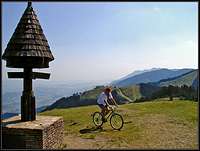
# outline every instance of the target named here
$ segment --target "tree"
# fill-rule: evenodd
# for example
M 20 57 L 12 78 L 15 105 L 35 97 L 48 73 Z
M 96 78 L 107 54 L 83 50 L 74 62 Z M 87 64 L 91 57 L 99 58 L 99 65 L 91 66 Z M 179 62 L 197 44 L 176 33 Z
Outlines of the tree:
M 169 97 L 170 98 L 168 99 L 172 101 L 174 97 L 179 97 L 183 99 L 196 100 L 197 100 L 197 91 L 191 86 L 184 85 L 180 87 L 171 85 L 167 86 L 169 87 L 164 86 L 166 87 L 161 87 L 161 89 L 153 93 L 151 97 L 153 99 L 165 97 Z

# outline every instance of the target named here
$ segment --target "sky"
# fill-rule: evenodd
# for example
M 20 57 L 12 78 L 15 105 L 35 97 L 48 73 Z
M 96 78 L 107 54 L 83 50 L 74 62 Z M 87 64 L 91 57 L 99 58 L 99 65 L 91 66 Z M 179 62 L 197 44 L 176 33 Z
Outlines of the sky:
M 155 68 L 168 68 L 172 69 L 187 68 L 198 68 L 198 2 L 81 2 L 33 2 L 32 6 L 35 11 L 48 42 L 55 60 L 50 63 L 50 68 L 46 69 L 33 69 L 36 71 L 51 73 L 51 80 L 64 81 L 112 81 L 120 78 L 136 70 L 141 70 Z M 27 2 L 2 2 L 2 53 L 3 53 L 27 5 Z M 5 61 L 2 61 L 2 78 L 7 79 L 6 71 L 22 71 L 18 69 L 5 68 Z

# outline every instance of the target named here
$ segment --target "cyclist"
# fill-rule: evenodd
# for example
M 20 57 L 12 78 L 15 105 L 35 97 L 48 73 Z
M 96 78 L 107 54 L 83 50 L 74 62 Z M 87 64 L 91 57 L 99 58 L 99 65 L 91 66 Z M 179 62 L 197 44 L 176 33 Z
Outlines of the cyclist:
M 112 89 L 109 87 L 105 88 L 104 90 L 99 96 L 97 100 L 97 103 L 100 108 L 101 108 L 101 112 L 103 116 L 103 122 L 106 122 L 105 116 L 107 115 L 109 111 L 108 109 L 109 105 L 108 100 L 109 100 L 116 106 L 118 106 L 111 93 Z

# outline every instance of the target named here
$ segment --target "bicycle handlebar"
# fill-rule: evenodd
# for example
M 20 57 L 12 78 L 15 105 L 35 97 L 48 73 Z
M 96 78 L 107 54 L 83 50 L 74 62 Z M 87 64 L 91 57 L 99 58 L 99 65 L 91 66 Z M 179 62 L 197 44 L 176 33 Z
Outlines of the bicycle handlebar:
M 109 104 L 108 109 L 113 111 L 118 107 L 114 105 L 110 105 Z

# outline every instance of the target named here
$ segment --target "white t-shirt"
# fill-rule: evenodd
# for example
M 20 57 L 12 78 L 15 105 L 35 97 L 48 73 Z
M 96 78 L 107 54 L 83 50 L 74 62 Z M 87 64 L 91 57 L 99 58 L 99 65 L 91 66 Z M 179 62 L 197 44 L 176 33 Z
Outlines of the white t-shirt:
M 103 91 L 99 96 L 97 100 L 97 103 L 100 104 L 106 105 L 105 100 L 107 101 L 107 96 Z M 109 99 L 112 99 L 113 97 L 110 91 L 109 95 Z

